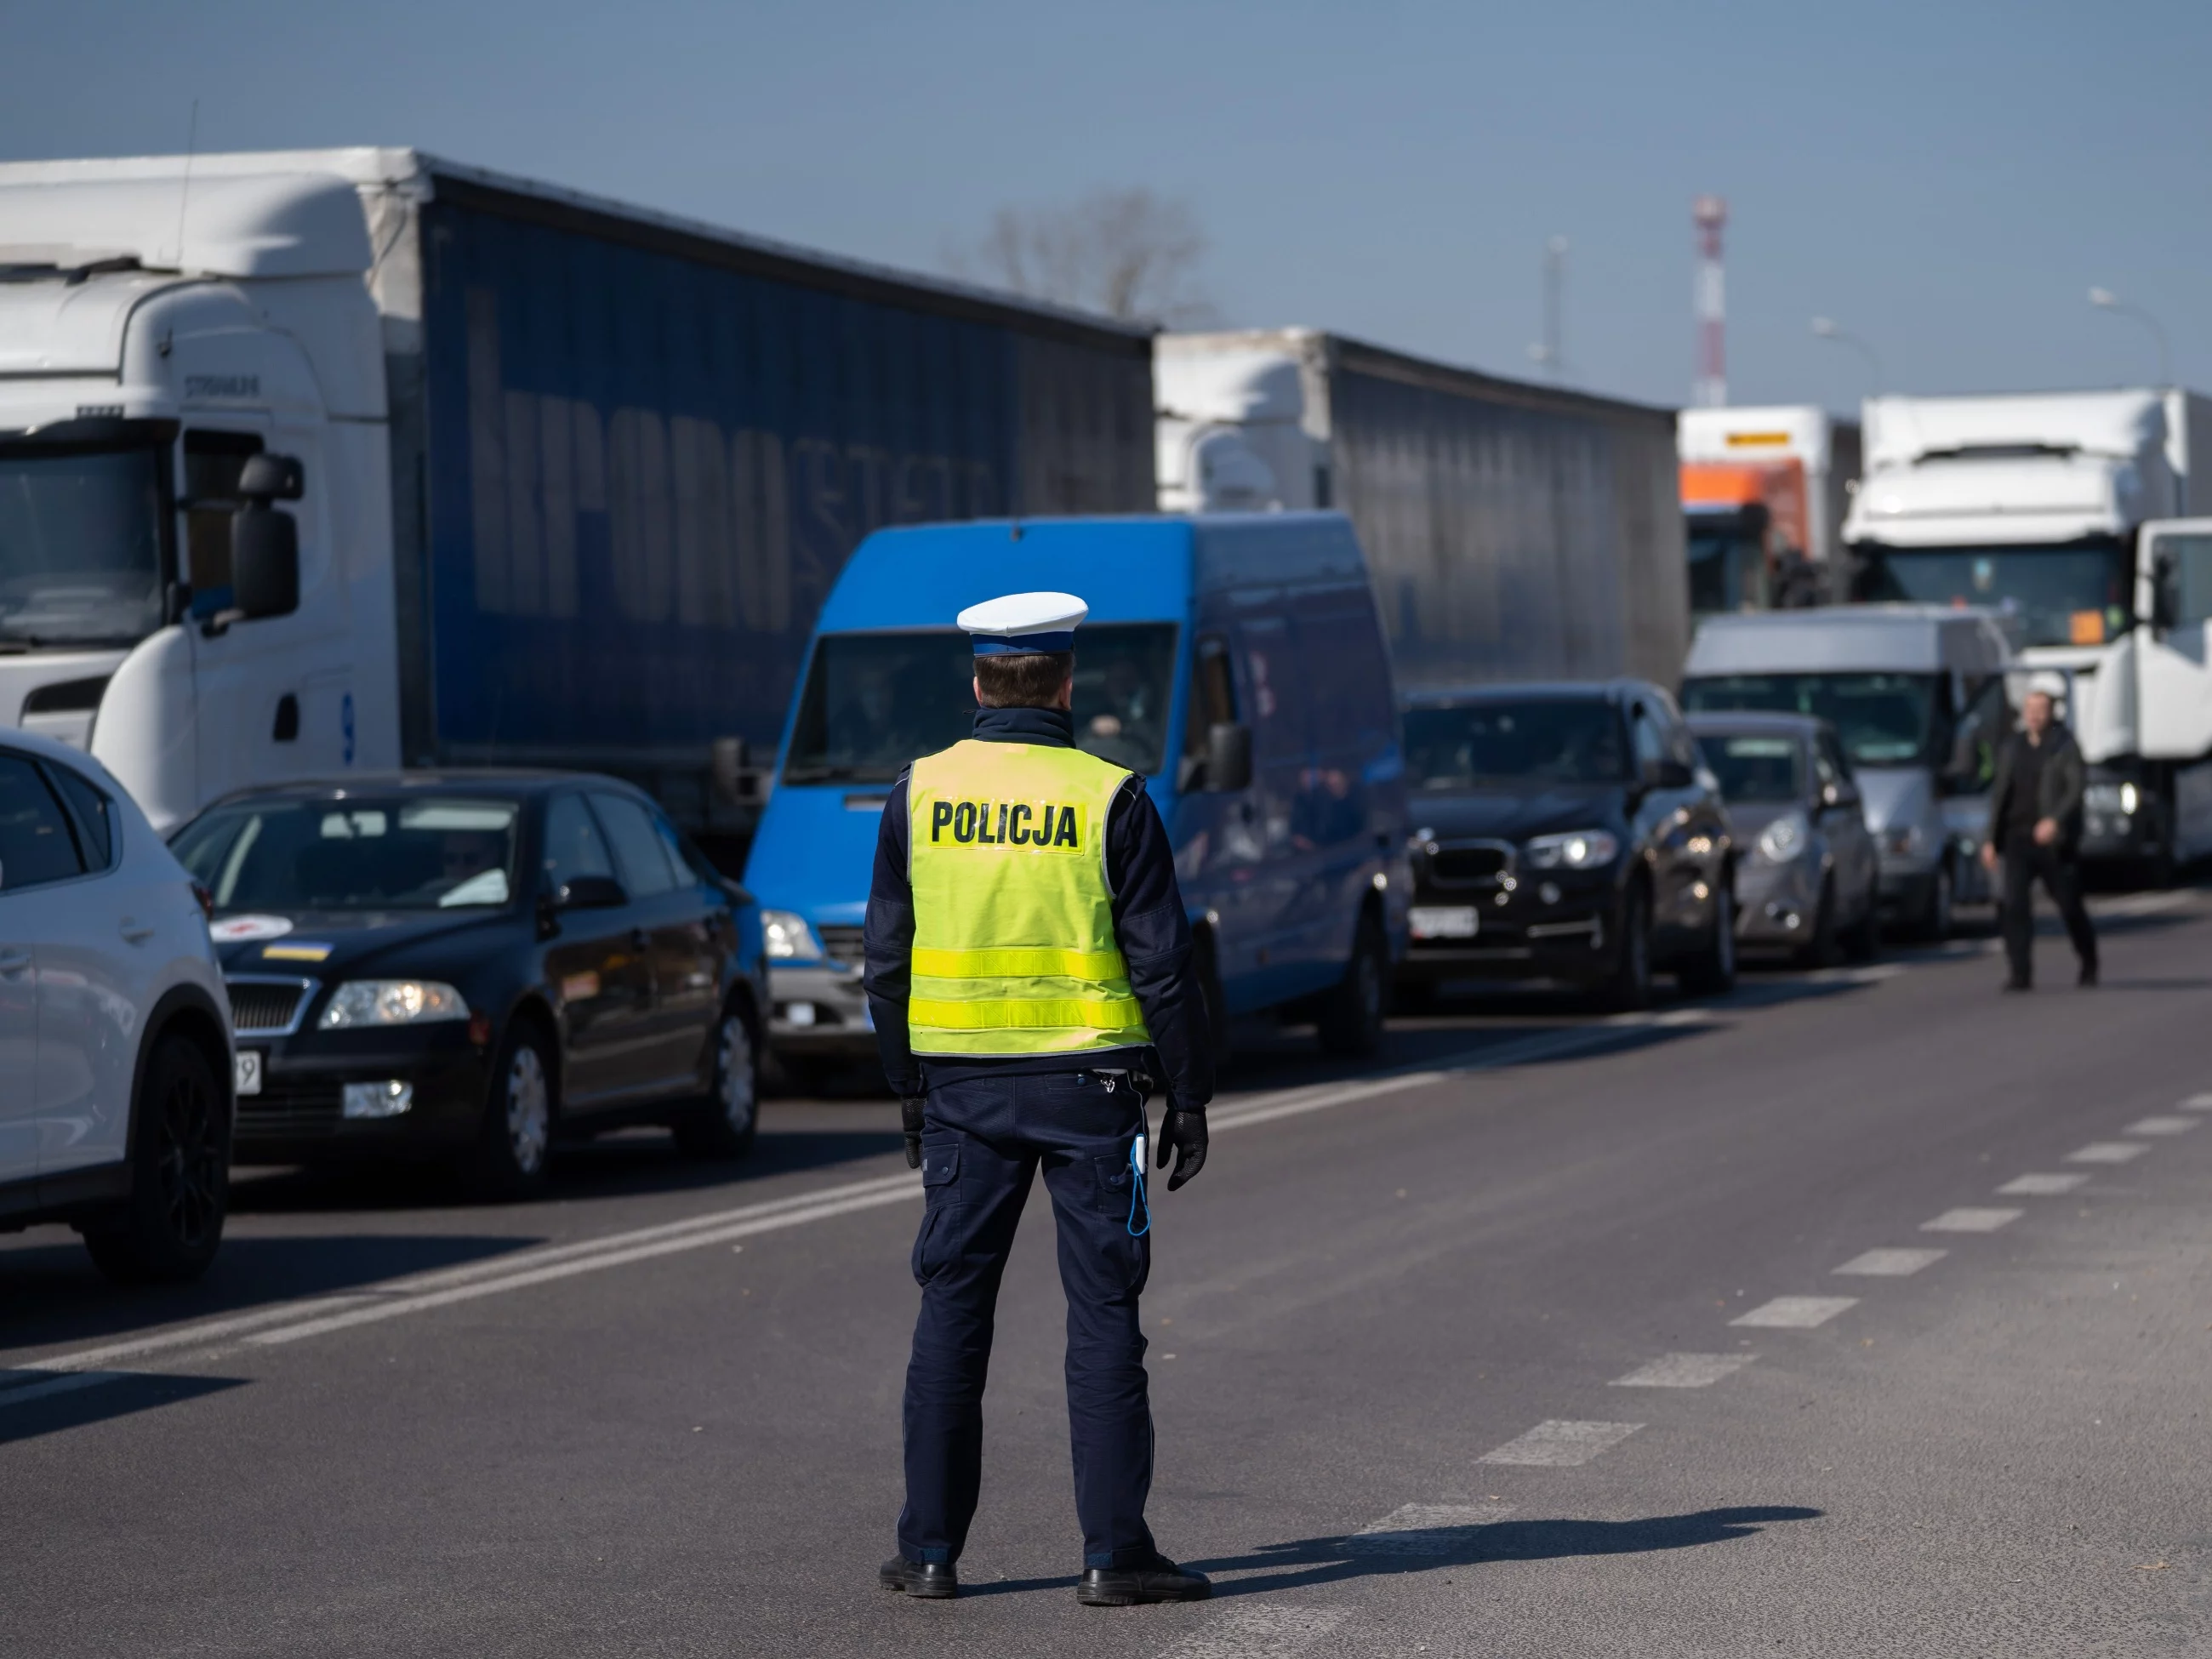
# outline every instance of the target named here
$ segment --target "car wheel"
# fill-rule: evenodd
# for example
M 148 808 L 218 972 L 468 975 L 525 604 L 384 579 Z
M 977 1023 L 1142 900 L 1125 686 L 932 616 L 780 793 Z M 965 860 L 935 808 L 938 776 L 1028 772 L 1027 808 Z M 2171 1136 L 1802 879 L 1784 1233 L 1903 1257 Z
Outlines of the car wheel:
M 1833 965 L 1837 956 L 1836 893 L 1832 877 L 1824 878 L 1809 938 L 1796 951 L 1796 965 L 1802 969 L 1818 969 Z
M 1870 882 L 1864 896 L 1862 911 L 1858 920 L 1843 936 L 1843 949 L 1850 961 L 1863 963 L 1874 960 L 1879 953 L 1881 942 L 1881 925 L 1878 882 Z
M 1678 973 L 1683 988 L 1694 995 L 1723 995 L 1734 988 L 1737 973 L 1735 907 L 1731 875 L 1726 872 L 1714 895 L 1714 923 L 1711 939 L 1695 957 L 1685 963 Z
M 1341 981 L 1330 994 L 1318 1022 L 1319 1043 L 1325 1054 L 1362 1058 L 1373 1054 L 1381 1047 L 1384 1028 L 1389 969 L 1387 945 L 1377 921 L 1370 914 L 1362 916 L 1355 933 L 1352 953 Z
M 758 1053 L 749 1021 L 737 1006 L 726 1009 L 715 1036 L 715 1066 L 712 1090 L 707 1100 L 671 1124 L 678 1149 L 690 1158 L 732 1159 L 746 1156 L 753 1146 L 757 1126 L 760 1091 Z
M 1650 899 L 1641 884 L 1632 886 L 1623 902 L 1618 929 L 1619 943 L 1613 972 L 1600 994 L 1602 1004 L 1613 1012 L 1636 1012 L 1650 1007 L 1652 996 Z
M 487 1198 L 508 1201 L 530 1196 L 543 1189 L 547 1179 L 552 1129 L 557 1112 L 556 1091 L 544 1034 L 535 1022 L 516 1020 L 494 1069 L 472 1168 L 475 1186 Z
M 1929 900 L 1922 913 L 1918 931 L 1924 939 L 1939 944 L 1951 936 L 1955 887 L 1952 870 L 1948 860 L 1938 864 Z
M 95 1267 L 112 1281 L 128 1285 L 186 1282 L 202 1275 L 217 1251 L 227 1212 L 230 1132 L 228 1098 L 199 1045 L 173 1032 L 161 1037 L 150 1054 L 133 1110 L 130 1194 L 113 1215 L 86 1227 L 84 1239 Z

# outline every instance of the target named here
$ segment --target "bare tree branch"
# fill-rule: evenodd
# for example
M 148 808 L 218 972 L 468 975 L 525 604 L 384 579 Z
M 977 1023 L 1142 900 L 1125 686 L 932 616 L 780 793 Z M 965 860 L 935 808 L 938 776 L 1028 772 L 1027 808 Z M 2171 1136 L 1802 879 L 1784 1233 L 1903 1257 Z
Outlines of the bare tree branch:
M 1115 318 L 1188 325 L 1209 321 L 1213 312 L 1195 277 L 1207 244 L 1188 205 L 1139 188 L 1099 191 L 1065 206 L 1002 207 L 973 247 L 951 249 L 946 262 L 956 274 L 1000 285 L 1027 298 L 1099 311 Z

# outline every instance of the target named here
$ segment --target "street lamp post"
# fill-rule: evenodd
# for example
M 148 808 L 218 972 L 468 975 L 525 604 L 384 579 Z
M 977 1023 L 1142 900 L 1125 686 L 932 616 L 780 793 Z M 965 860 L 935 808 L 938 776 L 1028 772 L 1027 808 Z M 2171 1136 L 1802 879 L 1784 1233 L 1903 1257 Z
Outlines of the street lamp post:
M 2159 351 L 2159 386 L 2166 386 L 2172 384 L 2168 340 L 2163 326 L 2145 309 L 2125 301 L 2111 290 L 2100 287 L 2092 287 L 2088 291 L 2088 299 L 2093 307 L 2113 313 L 2130 317 L 2142 323 L 2152 334 Z
M 1863 338 L 1844 330 L 1831 318 L 1816 315 L 1810 322 L 1811 331 L 1815 337 L 1848 346 L 1863 356 L 1869 368 L 1874 392 L 1879 393 L 1886 382 L 1886 377 L 1880 356 L 1870 343 Z

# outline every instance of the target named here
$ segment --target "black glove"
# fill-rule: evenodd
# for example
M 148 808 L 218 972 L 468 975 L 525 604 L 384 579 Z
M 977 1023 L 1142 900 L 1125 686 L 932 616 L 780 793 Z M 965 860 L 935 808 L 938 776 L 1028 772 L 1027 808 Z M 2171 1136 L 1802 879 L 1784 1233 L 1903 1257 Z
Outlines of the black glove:
M 919 1170 L 921 1164 L 921 1139 L 923 1131 L 925 1100 L 921 1097 L 907 1097 L 901 1101 L 902 1127 L 904 1136 L 907 1161 L 910 1169 Z
M 1168 1182 L 1168 1190 L 1172 1193 L 1197 1175 L 1206 1162 L 1208 1142 L 1208 1131 L 1203 1109 L 1171 1108 L 1166 1112 L 1158 1136 L 1156 1167 L 1167 1168 L 1171 1152 L 1176 1156 L 1176 1167 Z

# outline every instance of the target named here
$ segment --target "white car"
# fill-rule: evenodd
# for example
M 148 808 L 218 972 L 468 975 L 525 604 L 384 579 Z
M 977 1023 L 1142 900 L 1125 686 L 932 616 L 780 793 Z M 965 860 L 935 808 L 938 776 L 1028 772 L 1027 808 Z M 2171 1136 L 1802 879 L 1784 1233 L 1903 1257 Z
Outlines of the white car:
M 76 1226 L 101 1271 L 119 1282 L 174 1282 L 198 1277 L 214 1256 L 225 1220 L 235 1067 L 228 1002 L 198 890 L 141 811 L 97 761 L 58 742 L 27 732 L 0 730 L 0 1231 L 56 1221 Z

